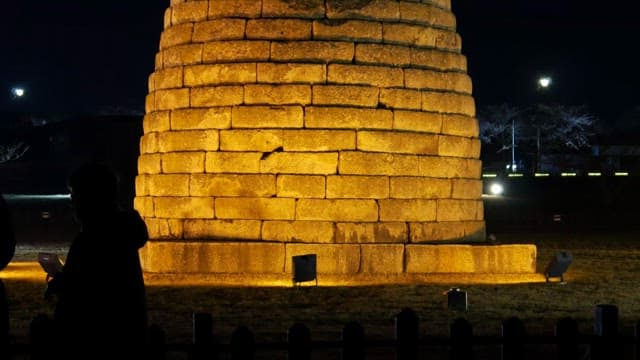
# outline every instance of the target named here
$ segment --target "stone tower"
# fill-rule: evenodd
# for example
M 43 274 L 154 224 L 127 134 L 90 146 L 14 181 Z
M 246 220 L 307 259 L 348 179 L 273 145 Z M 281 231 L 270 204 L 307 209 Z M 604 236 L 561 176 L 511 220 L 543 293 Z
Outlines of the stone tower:
M 469 245 L 433 246 L 437 243 L 484 240 L 480 145 L 471 83 L 449 0 L 173 0 L 165 15 L 164 29 L 149 85 L 136 184 L 135 206 L 148 224 L 151 239 L 141 254 L 146 272 L 291 275 L 291 255 L 317 253 L 319 274 L 351 275 L 404 274 L 450 271 L 501 271 L 495 262 L 476 260 L 503 256 L 468 249 Z

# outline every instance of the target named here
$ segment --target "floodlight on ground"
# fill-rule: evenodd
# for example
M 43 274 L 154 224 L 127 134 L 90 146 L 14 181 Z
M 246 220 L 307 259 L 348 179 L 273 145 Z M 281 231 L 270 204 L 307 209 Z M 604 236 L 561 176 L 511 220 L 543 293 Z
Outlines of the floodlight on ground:
M 468 304 L 467 297 L 467 292 L 456 287 L 450 289 L 450 290 L 446 292 L 447 298 L 447 309 L 455 311 L 467 311 Z
M 559 277 L 561 283 L 564 283 L 564 274 L 569 267 L 572 261 L 572 255 L 565 251 L 559 251 L 550 261 L 547 266 L 545 270 L 545 278 L 548 283 L 550 278 L 555 278 Z
M 292 257 L 292 264 L 293 282 L 294 286 L 299 285 L 299 283 L 311 281 L 315 281 L 317 287 L 317 272 L 316 270 L 317 258 L 316 254 L 306 254 L 304 255 L 298 255 Z

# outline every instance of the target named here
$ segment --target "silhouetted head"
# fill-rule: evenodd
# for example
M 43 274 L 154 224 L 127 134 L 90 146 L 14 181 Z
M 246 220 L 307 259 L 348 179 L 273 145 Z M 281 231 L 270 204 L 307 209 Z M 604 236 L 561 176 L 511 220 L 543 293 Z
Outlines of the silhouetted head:
M 105 164 L 97 162 L 90 162 L 82 165 L 73 171 L 68 181 L 68 185 L 71 192 L 71 197 L 78 219 L 83 220 L 95 214 L 103 213 L 117 208 L 118 186 L 118 178 L 115 172 L 112 168 Z

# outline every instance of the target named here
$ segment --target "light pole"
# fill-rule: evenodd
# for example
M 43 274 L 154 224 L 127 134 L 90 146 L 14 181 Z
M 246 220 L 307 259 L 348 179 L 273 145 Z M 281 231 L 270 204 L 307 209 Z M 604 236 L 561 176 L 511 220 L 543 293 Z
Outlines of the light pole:
M 534 116 L 536 116 L 536 159 L 535 172 L 540 171 L 541 155 L 541 143 L 540 124 L 539 119 L 534 112 Z M 541 76 L 538 80 L 538 86 L 537 88 L 539 92 L 546 90 L 550 86 L 552 82 L 551 77 L 547 76 Z

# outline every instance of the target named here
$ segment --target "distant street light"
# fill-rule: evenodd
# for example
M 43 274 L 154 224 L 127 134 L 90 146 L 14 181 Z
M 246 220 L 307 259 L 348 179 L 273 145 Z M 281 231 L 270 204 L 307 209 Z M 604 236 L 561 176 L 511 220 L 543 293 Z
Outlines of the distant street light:
M 15 98 L 20 98 L 24 96 L 25 94 L 25 89 L 20 87 L 15 87 L 10 90 Z
M 545 76 L 538 78 L 538 84 L 540 88 L 545 88 L 549 87 L 552 81 L 550 77 L 546 76 Z

